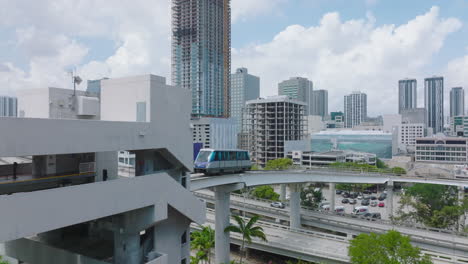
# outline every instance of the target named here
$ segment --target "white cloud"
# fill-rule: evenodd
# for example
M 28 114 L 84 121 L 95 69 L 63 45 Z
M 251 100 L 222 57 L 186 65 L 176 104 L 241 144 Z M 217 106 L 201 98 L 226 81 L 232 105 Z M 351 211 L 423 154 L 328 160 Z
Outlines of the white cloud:
M 291 25 L 275 36 L 271 42 L 258 45 L 251 45 L 238 50 L 234 50 L 233 57 L 234 67 L 243 66 L 248 67 L 253 74 L 261 75 L 262 95 L 272 95 L 277 93 L 277 82 L 293 76 L 305 76 L 314 81 L 316 88 L 329 90 L 330 110 L 342 110 L 344 95 L 356 90 L 360 90 L 368 94 L 370 114 L 393 113 L 397 110 L 397 100 L 396 89 L 398 80 L 405 77 L 421 77 L 422 72 L 427 65 L 431 63 L 432 58 L 442 47 L 447 35 L 458 30 L 461 26 L 461 22 L 453 18 L 444 19 L 439 16 L 439 8 L 433 7 L 426 13 L 413 19 L 407 23 L 399 26 L 391 25 L 375 26 L 375 19 L 370 16 L 366 19 L 342 21 L 338 13 L 330 13 L 323 16 L 319 25 L 307 28 L 299 25 Z
M 247 20 L 247 19 L 258 15 L 262 15 L 267 14 L 274 11 L 277 11 L 280 5 L 287 2 L 289 0 L 232 0 L 232 18 L 233 22 L 240 20 Z

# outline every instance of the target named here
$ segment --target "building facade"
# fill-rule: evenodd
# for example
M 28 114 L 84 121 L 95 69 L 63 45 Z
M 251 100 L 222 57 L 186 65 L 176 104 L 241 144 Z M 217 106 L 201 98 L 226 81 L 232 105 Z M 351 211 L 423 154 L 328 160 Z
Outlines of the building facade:
M 306 103 L 306 108 L 305 115 L 312 115 L 313 109 L 313 82 L 306 78 L 298 77 L 293 77 L 288 80 L 283 81 L 278 84 L 278 93 L 280 96 L 284 95 L 290 97 L 291 99 L 300 101 Z
M 426 138 L 418 138 L 416 141 L 416 153 L 415 158 L 416 162 L 438 163 L 443 164 L 466 164 L 468 160 L 467 146 L 468 138 L 432 137 L 428 137 Z
M 172 0 L 172 80 L 175 85 L 191 90 L 192 94 L 192 115 L 196 116 L 223 117 L 229 117 L 230 90 L 231 48 L 231 15 L 230 0 Z
M 0 96 L 0 117 L 16 117 L 18 116 L 17 105 L 17 98 L 15 97 L 4 96 Z
M 191 120 L 191 125 L 193 129 L 193 144 L 201 143 L 201 148 L 224 149 L 237 149 L 237 123 L 234 119 L 216 118 L 195 118 Z
M 427 116 L 427 112 L 425 108 L 416 108 L 412 109 L 402 110 L 401 114 L 402 118 L 402 122 L 409 123 L 422 123 L 427 124 L 426 120 Z
M 293 160 L 293 164 L 299 166 L 303 168 L 310 168 L 318 166 L 326 166 L 337 162 L 341 163 L 345 163 L 349 162 L 372 165 L 376 165 L 377 160 L 377 156 L 372 153 L 359 152 L 348 150 L 331 150 L 333 151 L 321 152 L 292 151 L 287 153 L 287 157 Z
M 402 110 L 412 109 L 417 108 L 417 80 L 415 79 L 406 79 L 404 80 L 400 80 L 399 83 L 399 104 L 398 113 L 401 114 Z
M 320 116 L 324 119 L 328 114 L 328 91 L 326 90 L 315 90 L 317 91 L 313 91 L 312 111 L 311 115 Z
M 256 99 L 260 97 L 260 78 L 256 76 L 252 75 L 248 73 L 248 69 L 244 68 L 240 68 L 236 70 L 236 73 L 231 75 L 231 82 L 230 97 L 231 101 L 230 105 L 231 109 L 230 112 L 233 119 L 237 122 L 238 132 L 241 132 L 242 128 L 242 116 L 243 110 L 245 106 L 246 101 L 252 100 Z
M 465 115 L 465 98 L 464 89 L 461 87 L 456 87 L 451 89 L 450 94 L 450 117 L 461 116 Z
M 344 97 L 344 104 L 345 128 L 352 128 L 355 126 L 359 125 L 364 121 L 366 121 L 367 117 L 367 96 L 365 93 L 357 92 L 353 92 L 353 93 Z
M 307 129 L 307 122 L 305 119 L 306 104 L 300 101 L 294 100 L 286 96 L 277 96 L 273 97 L 263 98 L 246 102 L 246 109 L 243 124 L 243 131 L 248 137 L 248 149 L 251 155 L 252 161 L 263 168 L 268 161 L 280 158 L 284 158 L 284 154 L 285 141 L 298 140 L 302 140 L 305 136 Z
M 468 116 L 455 116 L 450 118 L 450 132 L 451 136 L 458 137 L 468 137 Z
M 425 79 L 425 99 L 426 119 L 428 128 L 433 130 L 434 134 L 438 133 L 443 132 L 444 122 L 444 77 L 432 77 Z
M 403 123 L 398 127 L 398 147 L 401 153 L 414 153 L 416 143 L 416 139 L 421 138 L 426 136 L 426 128 L 425 124 L 419 123 L 421 124 Z

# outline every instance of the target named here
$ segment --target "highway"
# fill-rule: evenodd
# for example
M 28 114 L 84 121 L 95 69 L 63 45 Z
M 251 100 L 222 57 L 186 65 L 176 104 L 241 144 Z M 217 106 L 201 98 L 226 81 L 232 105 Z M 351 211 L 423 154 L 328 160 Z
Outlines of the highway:
M 458 236 L 452 232 L 443 230 L 400 226 L 394 225 L 388 221 L 369 221 L 357 218 L 346 217 L 320 212 L 302 209 L 301 223 L 304 225 L 340 232 L 345 234 L 354 235 L 371 232 L 382 233 L 393 229 L 411 237 L 414 244 L 425 250 L 466 258 L 468 263 L 468 237 Z M 277 219 L 285 222 L 289 221 L 289 213 L 288 208 L 282 209 L 272 208 L 267 201 L 249 199 L 236 195 L 231 195 L 231 209 L 235 209 L 264 216 L 273 219 Z M 206 190 L 194 192 L 199 197 L 211 203 L 214 202 L 213 192 Z

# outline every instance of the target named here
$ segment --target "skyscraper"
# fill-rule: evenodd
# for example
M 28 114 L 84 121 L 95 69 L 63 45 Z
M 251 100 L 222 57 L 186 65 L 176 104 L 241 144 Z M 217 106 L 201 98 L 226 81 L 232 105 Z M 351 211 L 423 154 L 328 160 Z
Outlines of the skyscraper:
M 192 115 L 196 116 L 219 117 L 229 117 L 230 73 L 231 56 L 230 52 L 231 46 L 231 17 L 230 0 L 172 0 L 172 27 L 173 31 L 172 44 L 172 80 L 174 84 L 192 91 Z
M 310 114 L 320 116 L 323 118 L 328 115 L 328 91 L 326 90 L 315 90 L 317 91 L 313 91 L 312 109 L 312 113 Z
M 358 125 L 362 122 L 366 120 L 367 116 L 367 96 L 365 93 L 357 92 L 353 92 L 353 93 L 344 97 L 344 105 L 345 127 L 348 128 L 352 128 Z
M 425 79 L 425 105 L 427 117 L 426 120 L 428 129 L 432 128 L 434 134 L 436 133 L 443 132 L 444 120 L 444 108 L 443 104 L 444 100 L 444 77 L 432 77 Z
M 256 76 L 249 74 L 247 68 L 238 68 L 235 73 L 231 75 L 231 86 L 230 93 L 231 104 L 230 102 L 231 110 L 230 108 L 231 117 L 237 122 L 238 126 L 238 132 L 241 132 L 242 128 L 242 120 L 243 110 L 245 106 L 246 101 L 257 99 L 260 95 L 260 78 Z
M 17 115 L 17 99 L 16 97 L 0 96 L 0 117 L 16 117 Z
M 450 116 L 452 117 L 457 116 L 461 116 L 465 115 L 465 98 L 464 89 L 461 87 L 454 87 L 450 92 Z
M 285 95 L 292 99 L 300 101 L 306 103 L 306 110 L 305 115 L 312 115 L 312 103 L 313 89 L 313 85 L 312 81 L 308 80 L 307 78 L 297 77 L 293 77 L 288 80 L 286 80 L 278 84 L 278 95 Z
M 399 80 L 399 114 L 401 114 L 402 110 L 413 109 L 417 107 L 417 80 L 415 79 L 407 79 L 403 80 Z

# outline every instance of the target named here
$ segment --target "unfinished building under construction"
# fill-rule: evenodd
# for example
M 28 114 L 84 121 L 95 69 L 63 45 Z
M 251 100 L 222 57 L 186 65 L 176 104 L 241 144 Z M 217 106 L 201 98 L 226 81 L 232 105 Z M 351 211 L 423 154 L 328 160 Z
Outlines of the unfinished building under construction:
M 192 115 L 199 117 L 229 117 L 230 72 L 231 56 L 230 52 L 231 46 L 231 17 L 230 0 L 172 0 L 172 27 L 173 31 L 172 48 L 172 80 L 174 84 L 192 91 Z
M 248 139 L 248 149 L 251 155 L 251 158 L 258 166 L 265 167 L 267 161 L 285 157 L 285 141 L 292 141 L 304 139 L 307 131 L 307 123 L 305 118 L 306 104 L 302 102 L 291 99 L 287 96 L 275 96 L 264 99 L 262 98 L 255 100 L 247 101 L 243 121 L 243 133 Z

